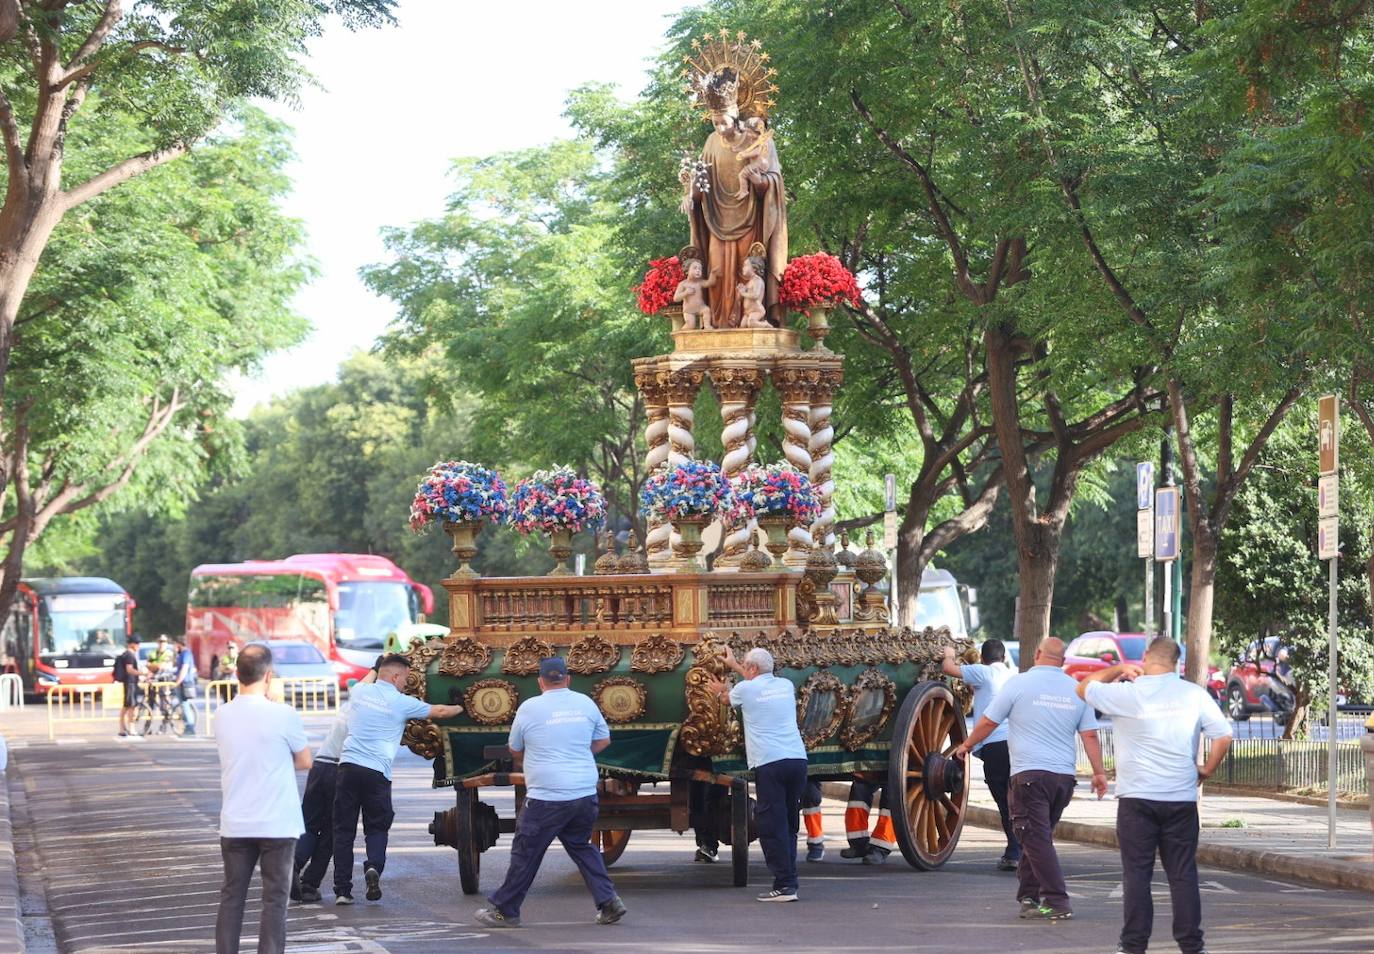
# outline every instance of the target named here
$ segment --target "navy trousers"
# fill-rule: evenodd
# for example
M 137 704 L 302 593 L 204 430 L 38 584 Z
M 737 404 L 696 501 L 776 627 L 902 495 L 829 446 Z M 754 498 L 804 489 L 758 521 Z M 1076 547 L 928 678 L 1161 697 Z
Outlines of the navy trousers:
M 1021 846 L 1014 833 L 1009 804 L 1010 763 L 1009 758 L 1009 747 L 1006 741 L 985 743 L 975 754 L 983 761 L 985 782 L 998 808 L 1006 841 L 1003 857 L 1011 861 L 1019 861 L 1021 854 Z
M 337 768 L 337 763 L 329 760 L 316 760 L 309 771 L 302 800 L 302 810 L 305 831 L 297 842 L 295 853 L 295 868 L 301 871 L 301 883 L 318 890 L 333 853 L 333 823 Z
M 598 813 L 598 797 L 593 795 L 561 802 L 526 798 L 512 843 L 510 860 L 505 881 L 487 900 L 506 918 L 519 918 L 522 904 L 533 882 L 548 848 L 556 837 L 576 865 L 598 909 L 615 897 L 616 893 L 599 850 L 589 842 Z
M 1156 855 L 1160 858 L 1168 880 L 1173 914 L 1173 937 L 1184 954 L 1203 952 L 1203 938 L 1200 890 L 1196 861 L 1199 833 L 1197 802 L 1169 802 L 1125 797 L 1118 800 L 1117 832 L 1123 869 L 1123 929 L 1120 936 L 1120 950 L 1134 954 L 1144 954 L 1152 931 L 1153 905 L 1151 885 Z
M 807 759 L 780 759 L 755 768 L 756 810 L 755 822 L 765 860 L 774 878 L 773 889 L 794 892 L 798 889 L 796 859 L 796 840 L 799 829 L 801 800 L 807 784 Z
M 355 842 L 359 817 L 361 812 L 366 852 L 364 868 L 373 868 L 380 873 L 384 870 L 389 829 L 394 818 L 391 797 L 391 782 L 380 772 L 351 763 L 340 763 L 336 775 L 333 826 L 334 887 L 336 895 L 351 895 Z

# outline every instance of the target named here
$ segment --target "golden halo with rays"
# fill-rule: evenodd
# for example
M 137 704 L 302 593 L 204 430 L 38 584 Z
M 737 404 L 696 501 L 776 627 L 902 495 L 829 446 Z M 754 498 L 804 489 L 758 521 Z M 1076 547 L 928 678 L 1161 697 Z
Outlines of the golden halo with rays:
M 719 32 L 691 40 L 692 55 L 683 57 L 684 67 L 679 75 L 686 81 L 684 88 L 694 105 L 709 116 L 711 109 L 703 88 L 706 78 L 727 67 L 734 69 L 738 76 L 738 113 L 741 118 L 766 118 L 775 101 L 772 97 L 779 89 L 773 82 L 777 70 L 768 65 L 770 56 L 761 50 L 760 40 L 748 40 L 743 30 L 733 34 L 723 28 Z

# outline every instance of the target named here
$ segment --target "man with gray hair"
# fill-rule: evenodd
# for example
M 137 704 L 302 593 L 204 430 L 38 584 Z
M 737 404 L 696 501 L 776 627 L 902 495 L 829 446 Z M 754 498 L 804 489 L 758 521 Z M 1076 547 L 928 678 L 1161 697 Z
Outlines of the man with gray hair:
M 743 711 L 747 766 L 755 772 L 756 820 L 759 841 L 774 881 L 772 889 L 756 897 L 760 901 L 790 902 L 798 900 L 798 882 L 796 862 L 796 840 L 799 829 L 800 802 L 807 782 L 807 756 L 798 725 L 795 689 L 790 681 L 773 676 L 774 659 L 767 650 L 755 647 L 747 652 L 741 666 L 727 645 L 723 662 L 743 679 L 731 688 L 721 680 L 711 680 L 707 686 L 720 697 L 728 700 Z

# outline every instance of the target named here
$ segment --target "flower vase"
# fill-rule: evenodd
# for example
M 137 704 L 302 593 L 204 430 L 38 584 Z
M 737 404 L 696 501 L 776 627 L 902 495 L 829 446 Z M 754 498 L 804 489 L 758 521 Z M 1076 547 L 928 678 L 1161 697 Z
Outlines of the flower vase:
M 482 526 L 481 521 L 445 521 L 442 528 L 453 539 L 452 551 L 459 561 L 459 568 L 453 572 L 453 578 L 477 579 L 480 575 L 469 566 L 469 562 L 477 555 L 478 550 L 474 541 Z
M 677 518 L 671 522 L 677 536 L 672 545 L 675 556 L 682 562 L 677 572 L 688 573 L 704 573 L 706 569 L 697 556 L 703 547 L 702 534 L 704 529 L 713 519 L 707 515 Z
M 571 542 L 572 536 L 572 531 L 568 529 L 560 529 L 549 532 L 550 542 L 549 552 L 556 562 L 556 566 L 546 575 L 551 576 L 568 576 L 573 575 L 567 564 L 568 559 L 572 556 L 573 550 Z
M 782 558 L 789 548 L 788 534 L 793 522 L 790 517 L 783 515 L 764 515 L 757 518 L 758 525 L 765 531 L 767 539 L 765 547 L 772 556 L 773 560 L 771 570 L 778 571 L 786 569 Z
M 829 305 L 814 305 L 807 311 L 808 323 L 808 331 L 815 343 L 813 350 L 820 352 L 830 352 L 823 342 L 830 332 L 830 327 L 828 317 L 831 309 Z

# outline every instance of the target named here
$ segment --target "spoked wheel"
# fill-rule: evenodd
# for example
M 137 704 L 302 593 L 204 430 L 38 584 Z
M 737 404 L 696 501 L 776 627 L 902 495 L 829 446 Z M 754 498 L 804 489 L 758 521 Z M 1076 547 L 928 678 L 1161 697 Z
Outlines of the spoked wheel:
M 139 704 L 135 711 L 135 715 L 131 723 L 133 734 L 145 737 L 150 735 L 156 712 L 145 702 Z
M 956 698 L 943 683 L 925 682 L 909 690 L 895 721 L 889 757 L 889 800 L 894 828 L 903 857 L 914 868 L 933 871 L 947 861 L 956 847 L 966 815 L 969 786 L 965 764 L 951 756 L 954 750 L 968 735 Z

